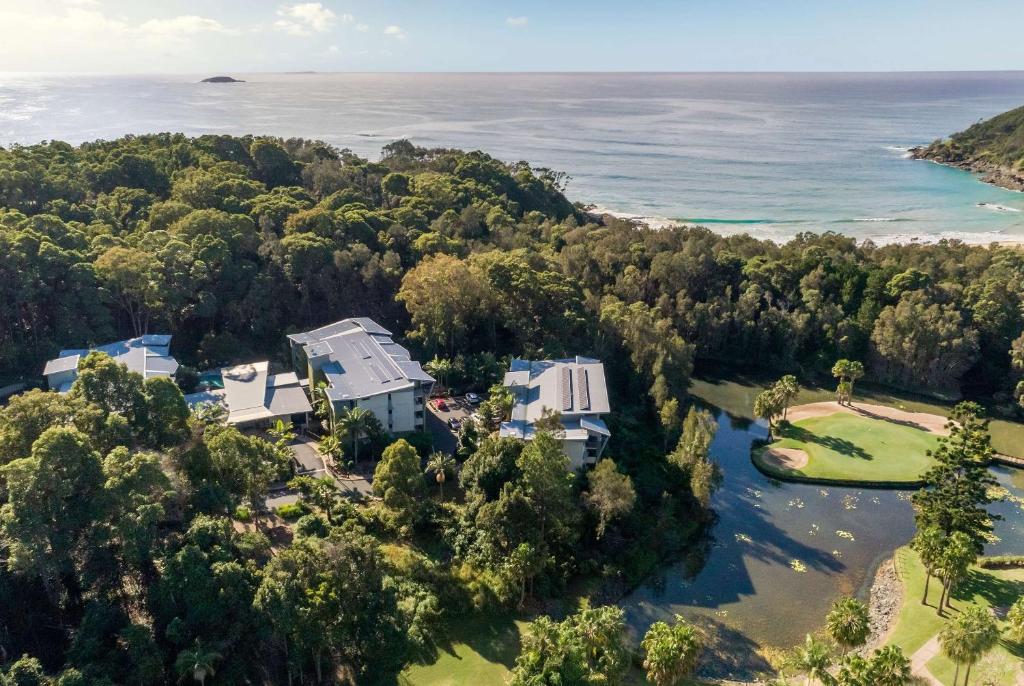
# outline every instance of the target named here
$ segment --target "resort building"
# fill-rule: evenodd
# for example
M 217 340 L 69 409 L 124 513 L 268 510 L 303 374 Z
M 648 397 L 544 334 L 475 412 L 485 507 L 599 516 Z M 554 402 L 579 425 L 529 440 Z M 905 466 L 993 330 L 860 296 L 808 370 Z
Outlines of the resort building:
M 350 318 L 304 333 L 289 335 L 293 365 L 300 377 L 308 378 L 310 393 L 315 393 L 319 384 L 325 384 L 324 391 L 329 401 L 332 415 L 336 417 L 346 408 L 360 407 L 373 413 L 388 432 L 399 433 L 423 430 L 425 423 L 425 405 L 435 380 L 422 369 L 419 362 L 411 360 L 409 351 L 392 341 L 392 333 L 369 318 Z
M 545 416 L 557 413 L 560 418 L 562 427 L 559 437 L 574 469 L 595 464 L 606 447 L 610 433 L 601 416 L 610 411 L 603 364 L 597 360 L 578 356 L 574 358 L 550 361 L 513 360 L 504 378 L 504 384 L 513 394 L 513 405 L 510 421 L 501 423 L 500 436 L 532 440 L 536 434 L 535 423 Z
M 241 428 L 257 428 L 270 426 L 278 420 L 300 425 L 305 424 L 312 407 L 296 374 L 292 372 L 269 374 L 269 362 L 263 361 L 220 369 L 219 375 L 204 375 L 207 389 L 184 396 L 190 408 L 205 403 L 220 404 L 227 412 L 226 423 Z
M 96 351 L 105 353 L 118 362 L 147 379 L 162 376 L 173 377 L 178 368 L 178 363 L 169 353 L 171 335 L 151 334 L 135 338 L 85 349 L 72 349 L 62 350 L 58 357 L 47 362 L 43 371 L 50 389 L 63 393 L 68 391 L 78 374 L 78 364 L 88 353 Z

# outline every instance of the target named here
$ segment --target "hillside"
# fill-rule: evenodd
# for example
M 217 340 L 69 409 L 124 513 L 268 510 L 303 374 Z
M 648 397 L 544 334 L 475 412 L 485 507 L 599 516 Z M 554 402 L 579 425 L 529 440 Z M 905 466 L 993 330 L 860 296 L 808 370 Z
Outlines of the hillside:
M 983 181 L 1014 190 L 1024 191 L 1024 107 L 1019 107 L 978 123 L 944 140 L 938 140 L 927 146 L 913 149 L 913 156 L 917 159 L 925 159 L 983 174 Z

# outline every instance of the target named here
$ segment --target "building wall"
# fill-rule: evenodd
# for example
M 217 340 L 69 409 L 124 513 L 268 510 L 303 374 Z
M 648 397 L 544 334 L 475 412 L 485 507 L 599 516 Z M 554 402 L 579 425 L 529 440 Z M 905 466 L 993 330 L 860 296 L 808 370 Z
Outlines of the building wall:
M 56 390 L 65 383 L 73 381 L 77 375 L 77 370 L 68 370 L 66 371 L 58 372 L 50 375 L 47 377 L 48 385 L 51 390 Z
M 570 462 L 570 466 L 573 471 L 579 470 L 588 463 L 586 456 L 585 441 L 581 440 L 562 440 L 562 446 L 563 450 L 569 458 Z

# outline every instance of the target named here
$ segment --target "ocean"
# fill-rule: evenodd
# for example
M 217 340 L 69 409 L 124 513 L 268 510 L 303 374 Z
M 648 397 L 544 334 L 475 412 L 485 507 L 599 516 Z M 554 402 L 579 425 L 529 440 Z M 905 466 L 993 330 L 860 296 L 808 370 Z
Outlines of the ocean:
M 259 134 L 320 139 L 374 159 L 386 143 L 405 137 L 419 145 L 481 149 L 505 161 L 523 161 L 569 173 L 569 198 L 627 214 L 700 223 L 722 233 L 744 233 L 783 241 L 799 232 L 831 230 L 880 243 L 958 238 L 973 243 L 1024 240 L 1024 195 L 989 186 L 968 173 L 906 158 L 907 150 L 1024 103 L 1024 72 L 964 73 L 818 74 L 234 74 L 246 83 L 200 84 L 201 75 L 124 76 L 0 74 L 0 145 L 29 144 L 52 138 L 75 143 L 145 132 Z

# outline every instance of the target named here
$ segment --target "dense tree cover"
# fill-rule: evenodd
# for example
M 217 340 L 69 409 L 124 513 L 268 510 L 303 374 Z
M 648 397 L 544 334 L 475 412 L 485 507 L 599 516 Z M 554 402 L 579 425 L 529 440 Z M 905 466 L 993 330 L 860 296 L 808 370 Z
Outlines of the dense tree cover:
M 366 684 L 436 650 L 447 617 L 494 606 L 512 608 L 563 589 L 576 574 L 597 575 L 612 594 L 638 581 L 661 559 L 680 550 L 703 522 L 720 475 L 708 452 L 716 425 L 709 414 L 682 406 L 694 364 L 723 363 L 827 375 L 838 358 L 865 360 L 864 378 L 918 390 L 956 393 L 967 382 L 983 391 L 1011 394 L 1019 375 L 1024 258 L 1017 250 L 972 248 L 951 241 L 935 246 L 858 246 L 842 236 L 804 234 L 784 246 L 692 228 L 651 231 L 618 221 L 599 222 L 565 200 L 561 175 L 472 153 L 391 143 L 375 163 L 312 141 L 162 134 L 71 146 L 57 142 L 0 150 L 0 378 L 32 376 L 55 351 L 158 330 L 174 334 L 174 355 L 194 367 L 285 356 L 282 334 L 348 316 L 372 316 L 394 331 L 450 383 L 484 389 L 499 379 L 507 357 L 591 355 L 605 361 L 613 404 L 611 458 L 587 475 L 571 473 L 556 439 L 545 430 L 528 444 L 491 435 L 511 407 L 508 393 L 497 388 L 459 435 L 457 481 L 450 462 L 430 461 L 430 479 L 462 489 L 456 498 L 433 497 L 414 438 L 387 446 L 375 475 L 379 502 L 356 507 L 323 480 L 300 478 L 290 542 L 261 534 L 260 509 L 269 482 L 290 478 L 283 436 L 271 442 L 227 428 L 209 407 L 189 416 L 179 390 L 168 380 L 144 380 L 99 353 L 86 356 L 70 394 L 29 391 L 0 410 L 0 621 L 0 646 L 16 674 L 62 673 L 67 683 L 275 682 L 347 679 Z M 584 680 L 619 671 L 621 617 L 593 609 L 582 626 L 548 626 L 535 644 L 559 646 L 553 661 L 524 653 L 518 672 L 540 684 L 556 662 Z M 352 412 L 339 416 L 324 444 L 338 461 L 385 437 L 366 417 Z M 951 461 L 958 476 L 973 467 Z
M 521 163 L 505 165 L 482 153 L 423 149 L 402 141 L 387 146 L 377 163 L 313 141 L 160 134 L 70 146 L 58 141 L 0 151 L 0 377 L 31 376 L 55 350 L 160 329 L 175 334 L 175 353 L 188 364 L 216 364 L 281 351 L 281 333 L 355 314 L 374 316 L 399 332 L 405 330 L 426 355 L 557 355 L 585 352 L 609 359 L 628 358 L 639 373 L 633 383 L 661 403 L 683 394 L 694 361 L 826 374 L 838 357 L 865 360 L 865 378 L 912 390 L 956 393 L 964 383 L 986 392 L 1012 393 L 1010 348 L 1022 329 L 1024 256 L 1012 248 L 988 249 L 956 243 L 878 247 L 833 234 L 804 234 L 782 246 L 744 236 L 722 237 L 697 227 L 649 231 L 616 220 L 599 225 L 564 199 L 560 175 Z

